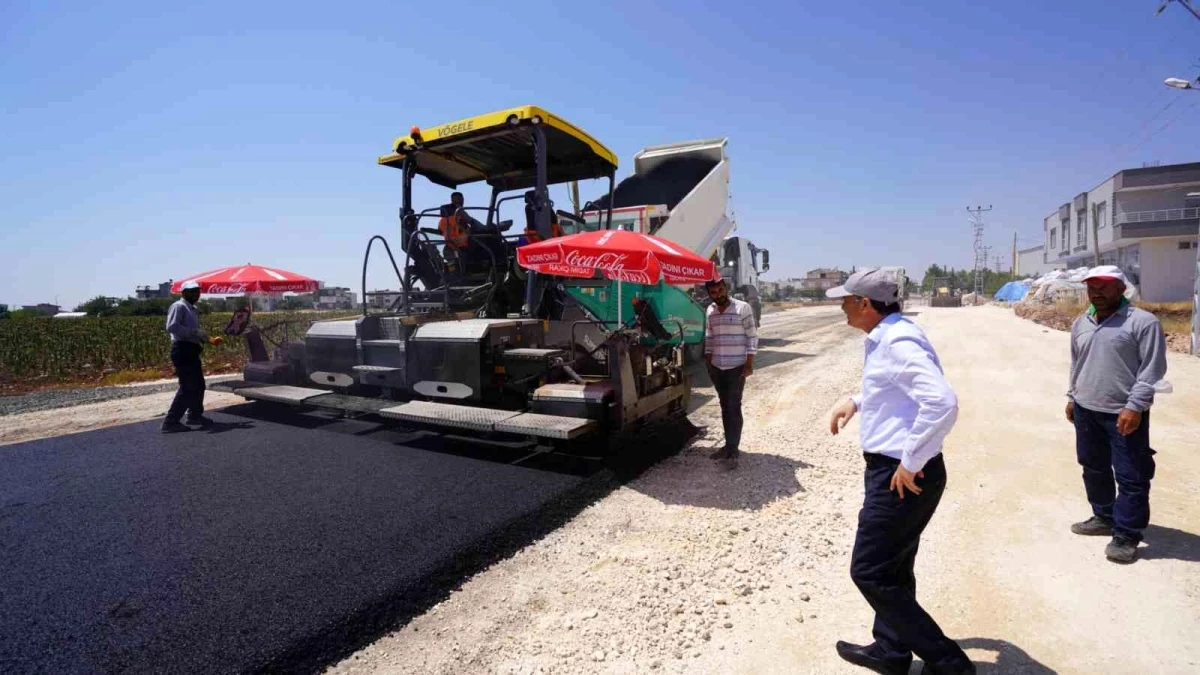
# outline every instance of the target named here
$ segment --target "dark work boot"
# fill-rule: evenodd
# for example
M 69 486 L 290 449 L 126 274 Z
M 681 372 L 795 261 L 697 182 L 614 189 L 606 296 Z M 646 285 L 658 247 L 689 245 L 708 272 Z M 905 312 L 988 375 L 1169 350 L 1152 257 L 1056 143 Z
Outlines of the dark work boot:
M 1097 516 L 1093 516 L 1087 520 L 1071 525 L 1071 531 L 1077 535 L 1092 536 L 1111 536 L 1113 532 L 1113 525 L 1112 521 Z
M 836 648 L 838 655 L 849 663 L 886 675 L 907 675 L 912 661 L 911 655 L 905 659 L 885 659 L 879 653 L 879 648 L 874 644 L 862 646 L 842 641 L 837 641 Z
M 167 434 L 190 431 L 190 428 L 177 421 L 164 420 L 160 428 L 161 433 Z
M 1113 537 L 1110 543 L 1106 546 L 1105 555 L 1109 560 L 1120 563 L 1131 563 L 1135 561 L 1137 554 L 1138 542 L 1134 540 L 1118 534 Z
M 210 428 L 214 425 L 214 421 L 202 415 L 198 417 L 191 417 L 187 418 L 186 423 L 187 425 L 198 426 L 204 429 Z

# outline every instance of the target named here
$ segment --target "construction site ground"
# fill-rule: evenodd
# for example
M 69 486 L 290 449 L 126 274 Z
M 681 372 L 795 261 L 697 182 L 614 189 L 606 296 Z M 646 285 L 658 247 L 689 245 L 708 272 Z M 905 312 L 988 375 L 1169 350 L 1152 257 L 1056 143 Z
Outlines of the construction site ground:
M 807 313 L 837 314 L 837 307 L 785 311 L 764 318 L 761 366 L 746 386 L 744 455 L 738 471 L 724 474 L 706 455 L 722 441 L 715 399 L 696 410 L 693 420 L 711 425 L 708 437 L 606 497 L 542 540 L 469 580 L 445 602 L 330 669 L 335 673 L 856 673 L 834 654 L 835 640 L 868 641 L 872 614 L 847 575 L 863 481 L 855 421 L 839 438 L 828 435 L 829 408 L 855 390 L 861 372 L 862 334 L 839 324 L 788 330 L 788 318 Z M 1200 359 L 1171 353 L 1169 378 L 1176 392 L 1158 397 L 1151 429 L 1159 467 L 1151 495 L 1153 516 L 1139 560 L 1129 567 L 1112 564 L 1102 555 L 1106 539 L 1074 537 L 1068 525 L 1090 515 L 1075 458 L 1073 429 L 1063 418 L 1068 360 L 1067 335 L 1018 318 L 1008 308 L 919 309 L 917 319 L 936 346 L 961 403 L 960 417 L 946 448 L 950 484 L 924 539 L 917 565 L 920 598 L 950 636 L 959 640 L 984 673 L 1194 673 L 1200 668 L 1200 511 L 1194 477 L 1200 474 Z
M 838 438 L 828 435 L 828 410 L 855 390 L 861 372 L 862 334 L 846 327 L 836 306 L 786 310 L 764 316 L 758 368 L 746 387 L 744 453 L 738 471 L 723 473 L 706 455 L 723 443 L 716 401 L 701 372 L 691 419 L 709 433 L 624 485 L 600 484 L 591 476 L 557 467 L 528 491 L 510 466 L 483 473 L 466 452 L 432 452 L 405 436 L 356 422 L 311 421 L 293 431 L 240 405 L 223 409 L 217 434 L 155 435 L 169 393 L 0 416 L 0 444 L 84 432 L 0 449 L 8 481 L 0 481 L 0 531 L 10 534 L 0 552 L 28 573 L 18 613 L 0 612 L 32 635 L 0 630 L 0 663 L 37 671 L 40 653 L 66 669 L 202 672 L 275 663 L 276 669 L 324 664 L 331 673 L 854 673 L 833 653 L 834 640 L 869 641 L 872 614 L 847 575 L 863 482 L 856 421 Z M 917 559 L 920 598 L 950 636 L 960 640 L 984 673 L 1190 673 L 1200 668 L 1200 508 L 1192 478 L 1200 467 L 1200 359 L 1171 353 L 1168 377 L 1175 389 L 1154 407 L 1151 439 L 1158 452 L 1151 527 L 1137 563 L 1123 567 L 1104 560 L 1104 539 L 1074 537 L 1068 525 L 1089 515 L 1074 455 L 1073 428 L 1062 418 L 1068 355 L 1067 334 L 1016 318 L 1009 309 L 986 307 L 916 310 L 960 398 L 960 418 L 946 445 L 949 485 Z M 425 504 L 443 482 L 456 494 L 487 495 L 488 504 Z M 413 514 L 387 512 L 395 501 L 415 513 L 433 512 L 437 521 L 404 523 Z M 161 528 L 144 531 L 98 515 L 108 511 Z M 55 617 L 68 617 L 87 629 L 73 636 L 53 627 Z M 128 596 L 103 592 L 102 574 L 116 575 Z M 95 531 L 55 527 L 85 516 L 100 523 Z M 221 491 L 258 485 L 241 506 Z M 515 535 L 493 542 L 485 533 L 515 528 L 505 517 L 522 520 Z M 381 461 L 388 467 L 362 482 L 352 476 Z M 405 496 L 415 466 L 425 492 Z M 147 565 L 164 583 L 136 583 Z M 398 559 L 417 573 L 399 584 Z M 216 407 L 240 402 L 235 396 L 212 395 Z M 31 639 L 50 639 L 49 651 L 30 650 Z M 335 472 L 337 482 L 322 487 L 321 472 Z M 171 571 L 170 557 L 196 561 Z M 180 494 L 206 495 L 197 501 L 179 502 Z M 117 447 L 120 463 L 103 461 Z

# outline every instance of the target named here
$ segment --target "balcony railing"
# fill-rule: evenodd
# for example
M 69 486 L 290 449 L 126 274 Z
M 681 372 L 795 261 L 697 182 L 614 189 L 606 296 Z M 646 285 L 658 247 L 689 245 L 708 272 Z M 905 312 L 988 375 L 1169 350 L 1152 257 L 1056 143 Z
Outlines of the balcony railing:
M 1116 218 L 1116 224 L 1120 224 L 1200 219 L 1200 207 L 1192 207 L 1188 208 L 1182 208 L 1134 212 L 1119 213 Z

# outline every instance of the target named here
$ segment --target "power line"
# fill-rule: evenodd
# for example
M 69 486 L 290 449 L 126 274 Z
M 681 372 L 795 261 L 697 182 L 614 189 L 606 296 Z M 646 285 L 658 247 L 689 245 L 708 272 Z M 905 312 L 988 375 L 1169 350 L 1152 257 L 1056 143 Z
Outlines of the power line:
M 1138 144 L 1130 148 L 1130 152 L 1139 149 L 1158 134 L 1165 130 L 1172 124 L 1180 119 L 1185 115 L 1200 102 L 1200 100 L 1196 100 L 1177 115 L 1167 121 L 1167 122 L 1150 134 L 1142 139 Z

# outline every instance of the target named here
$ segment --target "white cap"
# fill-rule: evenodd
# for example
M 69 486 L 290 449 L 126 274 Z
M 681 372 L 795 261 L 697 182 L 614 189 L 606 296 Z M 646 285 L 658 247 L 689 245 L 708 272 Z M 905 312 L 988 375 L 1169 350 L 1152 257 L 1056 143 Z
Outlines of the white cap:
M 1112 265 L 1104 265 L 1095 267 L 1088 271 L 1083 280 L 1085 282 L 1092 279 L 1110 280 L 1115 279 L 1121 281 L 1124 285 L 1128 287 L 1129 283 L 1123 272 L 1118 266 Z
M 194 289 L 198 290 L 201 288 L 199 283 L 195 281 L 187 281 L 181 286 L 181 290 L 190 290 Z

